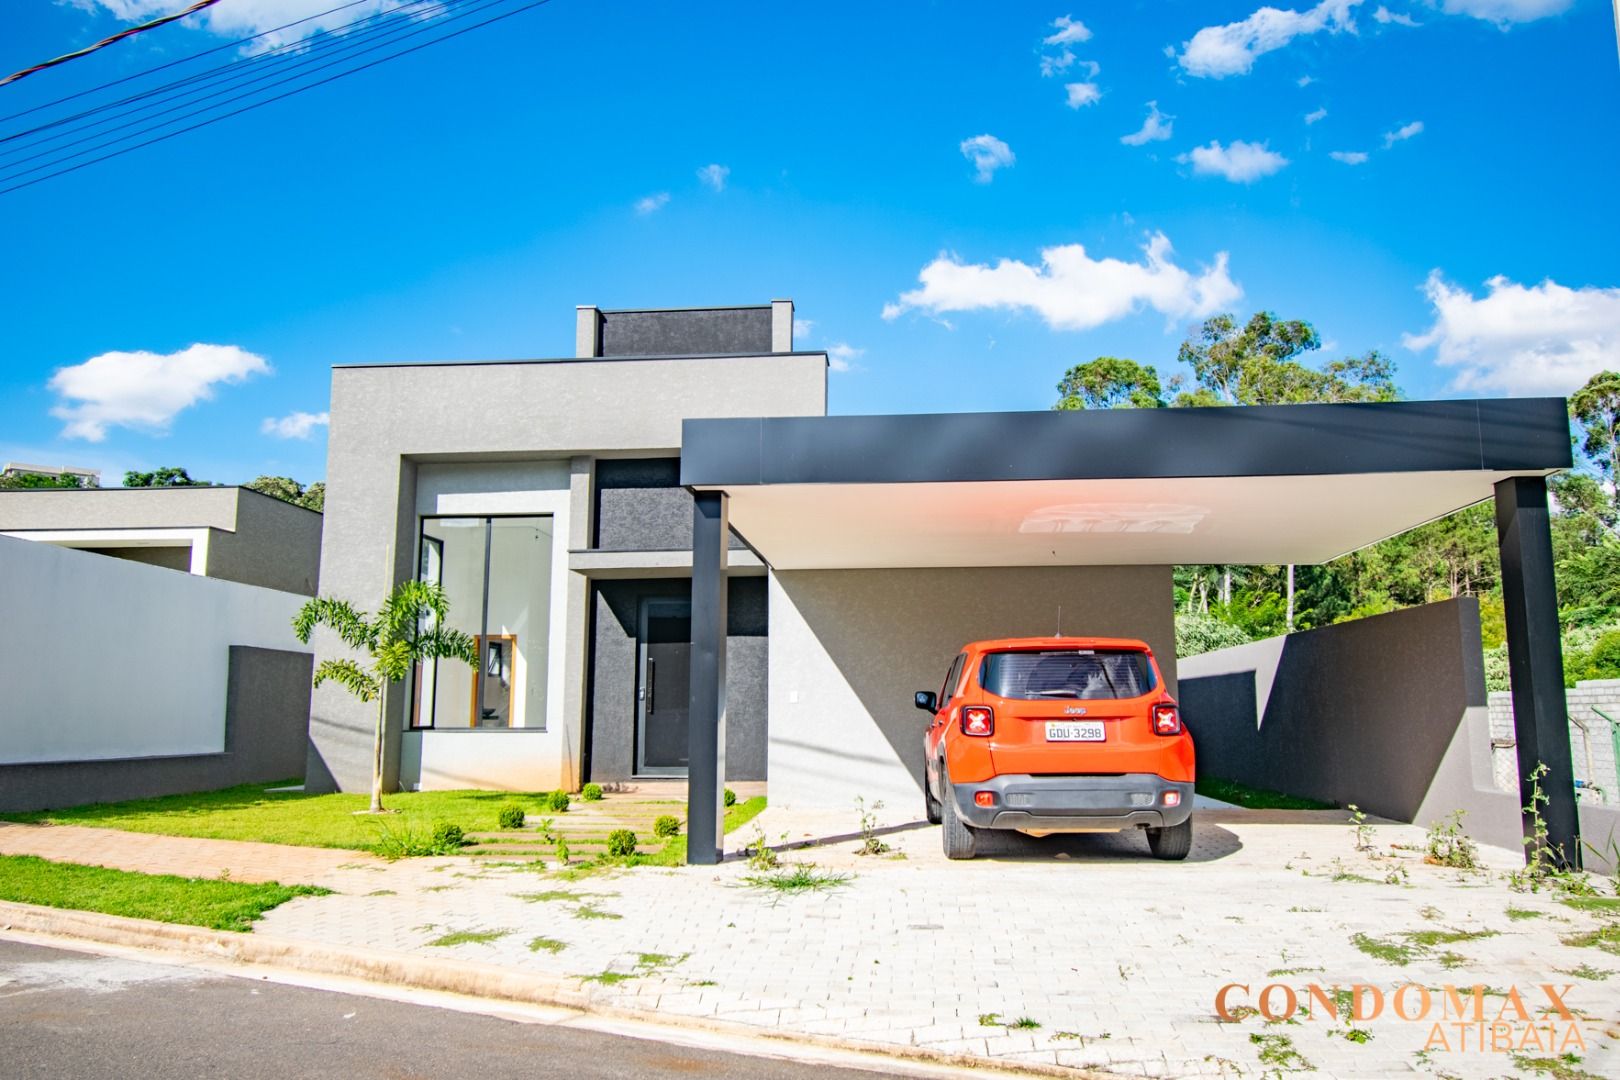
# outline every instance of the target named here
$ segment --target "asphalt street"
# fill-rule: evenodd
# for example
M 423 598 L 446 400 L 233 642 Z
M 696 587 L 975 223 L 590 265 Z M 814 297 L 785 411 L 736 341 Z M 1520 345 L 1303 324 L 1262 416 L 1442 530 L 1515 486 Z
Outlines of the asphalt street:
M 0 941 L 0 1074 L 12 1080 L 59 1078 L 123 1080 L 136 1076 L 182 1080 L 329 1078 L 336 1080 L 427 1080 L 431 1078 L 621 1080 L 700 1076 L 720 1080 L 869 1080 L 875 1073 L 678 1046 L 639 1038 L 502 1018 L 170 966 Z

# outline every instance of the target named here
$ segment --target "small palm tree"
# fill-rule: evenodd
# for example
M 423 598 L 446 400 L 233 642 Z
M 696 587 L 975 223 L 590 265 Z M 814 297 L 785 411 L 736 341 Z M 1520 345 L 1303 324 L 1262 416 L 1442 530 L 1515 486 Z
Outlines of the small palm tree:
M 321 596 L 307 601 L 292 622 L 298 639 L 307 645 L 317 625 L 331 628 L 349 647 L 367 652 L 372 660 L 369 669 L 350 658 L 322 660 L 314 672 L 314 687 L 332 679 L 365 702 L 377 702 L 370 813 L 382 813 L 384 723 L 384 693 L 390 684 L 402 681 L 417 662 L 430 659 L 456 659 L 476 667 L 478 649 L 469 634 L 445 627 L 449 604 L 443 588 L 431 582 L 408 580 L 395 586 L 375 617 L 371 619 L 344 600 Z

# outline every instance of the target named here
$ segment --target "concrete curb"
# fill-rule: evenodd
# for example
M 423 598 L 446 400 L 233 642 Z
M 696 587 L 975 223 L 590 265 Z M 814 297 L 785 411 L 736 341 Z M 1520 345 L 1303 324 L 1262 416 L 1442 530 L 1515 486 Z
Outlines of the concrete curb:
M 1016 1062 L 824 1035 L 764 1029 L 736 1022 L 603 1005 L 562 980 L 474 962 L 422 957 L 384 950 L 330 946 L 254 933 L 239 933 L 80 911 L 0 901 L 0 935 L 8 931 L 164 953 L 169 955 L 351 979 L 374 984 L 454 994 L 489 1001 L 558 1007 L 586 1014 L 789 1046 L 797 1044 L 876 1057 L 899 1058 L 916 1064 L 970 1069 L 986 1074 L 1062 1077 L 1068 1080 L 1117 1080 L 1119 1075 L 1075 1067 Z

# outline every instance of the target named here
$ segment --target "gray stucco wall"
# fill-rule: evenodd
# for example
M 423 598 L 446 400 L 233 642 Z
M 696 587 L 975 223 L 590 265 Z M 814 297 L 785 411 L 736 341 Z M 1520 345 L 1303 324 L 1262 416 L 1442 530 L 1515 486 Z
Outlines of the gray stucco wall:
M 816 570 L 775 572 L 771 577 L 769 679 L 769 777 L 772 805 L 851 809 L 856 795 L 897 808 L 921 807 L 922 741 L 927 719 L 912 706 L 915 690 L 936 690 L 963 644 L 982 639 L 1051 635 L 1056 629 L 1059 604 L 1065 634 L 1141 638 L 1153 648 L 1172 694 L 1177 686 L 1171 568 L 1162 566 L 1066 567 Z
M 114 548 L 82 548 L 76 549 L 90 553 L 188 573 L 191 563 L 191 552 L 189 547 L 118 547 Z
M 241 784 L 295 779 L 302 775 L 306 755 L 309 693 L 313 657 L 304 653 L 232 645 L 230 649 L 225 716 L 225 750 L 217 754 L 13 765 L 0 765 L 0 812 L 24 812 L 218 789 Z
M 1477 600 L 1459 598 L 1183 659 L 1181 703 L 1197 749 L 1199 774 L 1344 805 L 1355 803 L 1370 813 L 1405 821 L 1414 820 L 1466 710 L 1486 705 Z
M 334 369 L 328 449 L 327 505 L 321 563 L 321 591 L 370 607 L 414 570 L 416 461 L 515 460 L 607 454 L 664 455 L 679 451 L 682 419 L 696 417 L 825 414 L 827 361 L 823 354 L 763 354 L 712 358 L 348 367 Z M 315 790 L 362 790 L 369 784 L 372 715 L 369 708 L 333 687 L 322 687 L 312 701 L 309 782 Z M 393 693 L 387 708 L 387 782 L 395 784 L 404 695 Z M 329 634 L 316 638 L 317 658 L 347 654 Z M 582 631 L 578 641 L 557 643 L 583 657 L 587 643 Z M 579 718 L 583 715 L 583 668 L 580 664 Z
M 317 592 L 323 515 L 241 487 L 191 487 L 187 488 L 83 489 L 45 489 L 0 491 L 0 532 L 119 529 L 209 529 L 207 576 L 310 596 Z M 137 554 L 138 549 L 109 549 L 101 553 L 183 570 L 190 565 Z
M 595 525 L 594 546 L 599 549 L 641 551 L 689 550 L 692 545 L 693 498 L 679 483 L 679 457 L 627 459 L 603 459 L 597 462 L 594 516 Z M 736 550 L 744 545 L 734 534 L 729 545 Z
M 772 351 L 772 310 L 770 306 L 756 307 L 652 311 L 604 311 L 600 313 L 600 356 L 611 357 L 767 353 Z
M 595 589 L 590 705 L 590 746 L 587 778 L 600 782 L 628 779 L 633 773 L 637 670 L 637 625 L 639 600 L 649 597 L 690 598 L 689 579 L 601 581 Z M 733 578 L 729 583 L 727 661 L 727 729 L 726 756 L 728 780 L 761 780 L 766 779 L 768 642 L 766 583 L 764 578 Z

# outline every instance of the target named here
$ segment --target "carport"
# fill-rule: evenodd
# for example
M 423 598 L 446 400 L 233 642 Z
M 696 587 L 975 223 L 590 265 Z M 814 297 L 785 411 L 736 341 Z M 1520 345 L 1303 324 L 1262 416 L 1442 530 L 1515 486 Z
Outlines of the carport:
M 694 495 L 688 862 L 711 865 L 722 858 L 728 529 L 735 530 L 773 571 L 1321 563 L 1489 498 L 1495 500 L 1522 804 L 1529 802 L 1531 771 L 1544 762 L 1548 841 L 1578 859 L 1578 832 L 1545 478 L 1573 464 L 1565 400 L 1563 398 L 1102 411 L 686 420 L 680 480 Z

